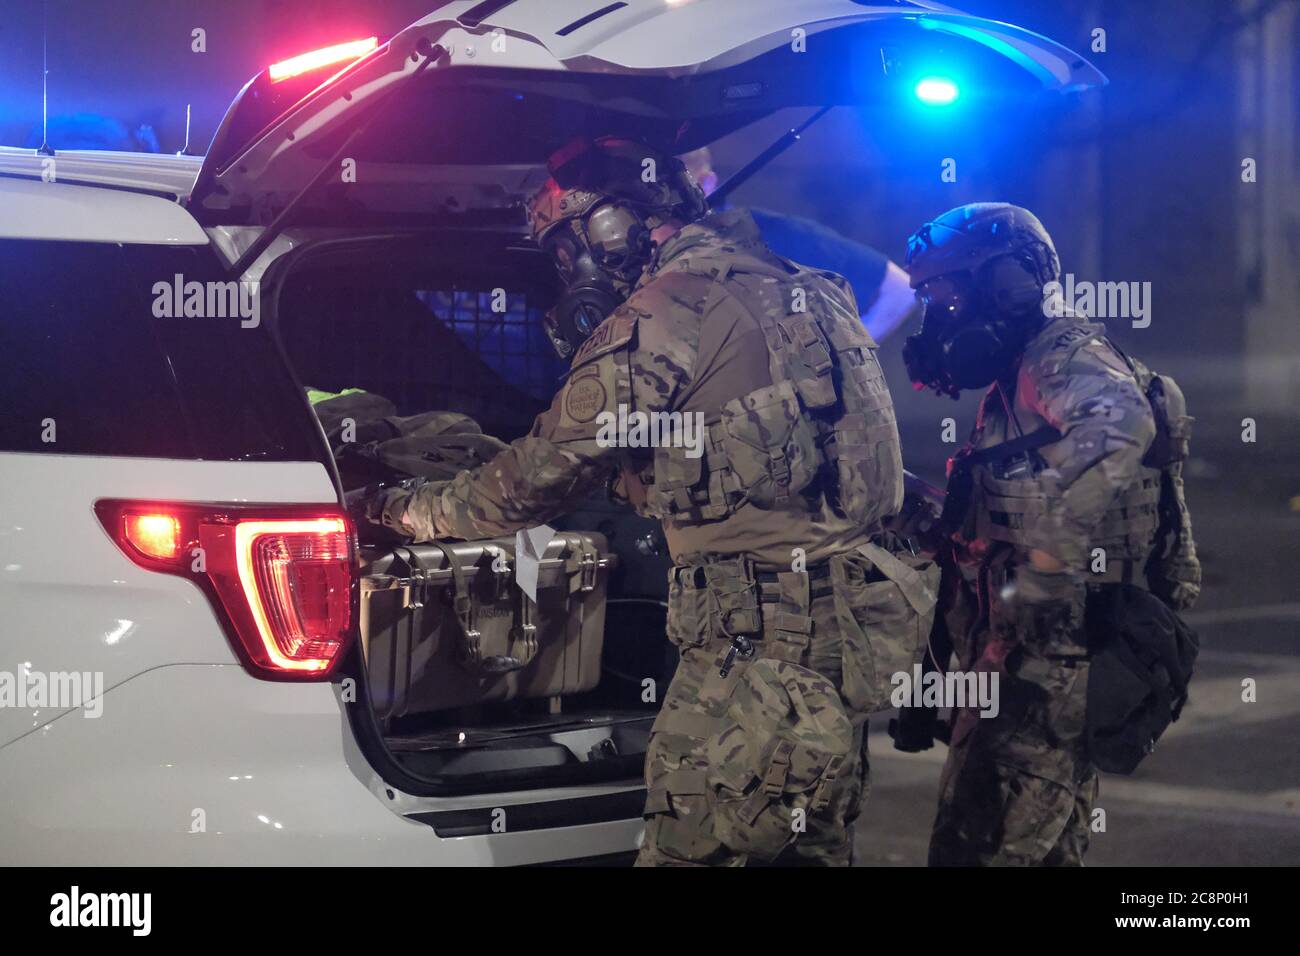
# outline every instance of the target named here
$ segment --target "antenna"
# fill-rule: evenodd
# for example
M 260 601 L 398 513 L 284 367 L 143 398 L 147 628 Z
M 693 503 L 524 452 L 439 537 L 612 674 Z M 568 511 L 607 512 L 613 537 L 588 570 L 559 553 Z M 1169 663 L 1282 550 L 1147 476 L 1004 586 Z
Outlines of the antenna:
M 43 60 L 42 83 L 42 144 L 36 151 L 36 155 L 53 156 L 55 152 L 48 142 L 48 0 L 43 0 Z
M 185 136 L 184 145 L 177 155 L 182 156 L 190 156 L 191 109 L 192 104 L 187 104 L 186 113 Z

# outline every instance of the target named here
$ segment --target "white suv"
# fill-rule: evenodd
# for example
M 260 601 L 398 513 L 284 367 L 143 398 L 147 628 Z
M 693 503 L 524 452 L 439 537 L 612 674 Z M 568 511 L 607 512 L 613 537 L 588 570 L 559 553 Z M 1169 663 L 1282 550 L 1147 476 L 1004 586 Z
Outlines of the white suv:
M 637 847 L 642 799 L 637 746 L 590 746 L 647 723 L 652 713 L 610 707 L 610 693 L 566 710 L 567 721 L 520 727 L 483 722 L 455 752 L 478 758 L 458 763 L 408 732 L 399 747 L 371 710 L 356 633 L 362 557 L 342 505 L 343 483 L 303 386 L 362 384 L 413 410 L 459 406 L 507 437 L 545 400 L 556 369 L 536 352 L 537 316 L 556 292 L 554 272 L 525 239 L 519 202 L 542 181 L 547 152 L 573 136 L 630 130 L 685 151 L 787 106 L 892 102 L 932 88 L 936 68 L 1010 96 L 1080 90 L 1105 80 L 1079 56 L 1031 33 L 924 2 L 665 0 L 450 2 L 394 37 L 284 63 L 253 78 L 230 108 L 205 158 L 0 150 L 0 790 L 0 860 L 10 864 L 522 864 L 626 856 Z M 614 638 L 662 630 L 661 577 L 627 566 L 611 608 L 606 657 L 618 656 Z M 493 332 L 456 326 L 483 294 L 505 288 L 517 325 Z M 477 359 L 448 360 L 449 338 L 422 339 L 437 303 L 446 325 Z M 594 505 L 594 527 L 635 540 L 645 529 Z

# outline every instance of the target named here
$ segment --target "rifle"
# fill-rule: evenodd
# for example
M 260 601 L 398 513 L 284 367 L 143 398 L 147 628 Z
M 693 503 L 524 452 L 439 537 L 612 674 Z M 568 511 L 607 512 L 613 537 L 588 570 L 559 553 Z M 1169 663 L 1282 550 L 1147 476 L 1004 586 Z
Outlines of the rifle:
M 908 540 L 918 539 L 923 550 L 934 554 L 943 571 L 939 601 L 922 664 L 922 681 L 931 673 L 945 674 L 954 648 L 943 611 L 954 597 L 953 588 L 960 587 L 960 575 L 957 569 L 952 543 L 940 519 L 946 499 L 945 493 L 909 472 L 904 471 L 904 505 L 894 529 Z M 940 726 L 938 708 L 906 706 L 902 708 L 898 717 L 890 720 L 888 730 L 897 750 L 913 753 L 931 749 L 936 738 L 947 744 L 948 728 Z
M 942 550 L 936 556 L 943 570 L 938 605 L 922 662 L 921 680 L 926 683 L 927 674 L 945 674 L 954 649 L 944 610 L 952 598 L 953 587 L 961 587 L 961 582 L 949 545 L 946 556 Z M 900 709 L 898 717 L 890 720 L 888 730 L 897 750 L 910 753 L 920 752 L 932 748 L 936 738 L 948 744 L 948 726 L 939 724 L 939 708 L 920 706 L 905 706 Z

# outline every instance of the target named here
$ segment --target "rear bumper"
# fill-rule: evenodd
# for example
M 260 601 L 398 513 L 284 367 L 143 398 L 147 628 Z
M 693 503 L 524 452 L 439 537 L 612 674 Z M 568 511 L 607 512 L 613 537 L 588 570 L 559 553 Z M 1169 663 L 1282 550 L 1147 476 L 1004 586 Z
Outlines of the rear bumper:
M 235 665 L 173 665 L 150 670 L 108 690 L 98 719 L 72 712 L 0 748 L 0 860 L 14 865 L 524 865 L 621 854 L 634 850 L 640 835 L 639 783 L 449 798 L 418 797 L 398 792 L 379 777 L 359 752 L 346 714 L 335 685 L 258 682 Z

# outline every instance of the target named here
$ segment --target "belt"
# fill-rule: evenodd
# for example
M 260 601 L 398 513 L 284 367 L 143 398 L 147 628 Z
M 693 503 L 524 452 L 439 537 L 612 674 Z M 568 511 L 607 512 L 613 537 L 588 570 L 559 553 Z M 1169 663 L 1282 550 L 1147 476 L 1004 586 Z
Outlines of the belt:
M 1118 584 L 1131 585 L 1145 590 L 1149 590 L 1145 573 L 1145 562 L 1128 559 L 1108 560 L 1105 572 L 1088 572 L 1085 583 L 1089 588 L 1109 584 Z M 981 570 L 981 577 L 987 580 L 991 588 L 996 589 L 1001 587 L 1007 580 L 1010 570 L 1004 560 L 986 563 Z
M 697 589 L 707 587 L 703 565 L 680 565 L 674 570 L 690 572 L 679 580 L 688 586 Z M 824 580 L 831 576 L 829 559 L 806 568 L 805 572 L 810 582 Z M 752 572 L 754 583 L 759 584 L 775 584 L 779 582 L 779 575 L 791 571 L 759 570 L 755 568 Z
M 734 563 L 737 571 L 753 583 L 748 587 L 756 606 L 781 605 L 786 597 L 781 582 L 781 576 L 800 572 L 768 570 L 761 570 L 743 559 L 728 559 L 713 563 L 713 567 Z M 808 582 L 807 601 L 834 595 L 834 588 L 831 579 L 830 559 L 826 559 L 801 572 Z M 705 565 L 677 566 L 674 570 L 674 581 L 689 588 L 698 589 L 709 587 L 705 575 Z M 782 628 L 781 621 L 786 621 L 786 631 L 796 619 L 810 627 L 811 618 L 795 616 L 777 608 L 777 628 Z M 750 641 L 762 641 L 762 634 L 745 631 Z M 732 611 L 743 610 L 743 598 L 735 608 L 723 609 L 724 617 Z M 800 626 L 797 631 L 805 634 L 808 628 Z M 814 582 L 822 582 L 821 586 L 813 586 Z M 762 611 L 764 619 L 770 612 Z
M 810 583 L 809 596 L 810 600 L 833 594 L 833 587 L 830 583 L 830 567 L 827 561 L 808 569 L 804 572 Z M 754 574 L 755 581 L 760 590 L 759 598 L 760 604 L 778 604 L 782 600 L 779 588 L 779 574 L 789 572 L 777 572 L 759 571 Z M 823 581 L 828 582 L 821 586 L 811 586 L 813 582 Z
M 804 572 L 810 581 L 824 580 L 830 577 L 830 566 L 828 560 L 808 568 Z M 754 578 L 757 584 L 770 584 L 779 582 L 779 574 L 788 572 L 764 571 L 755 571 Z

